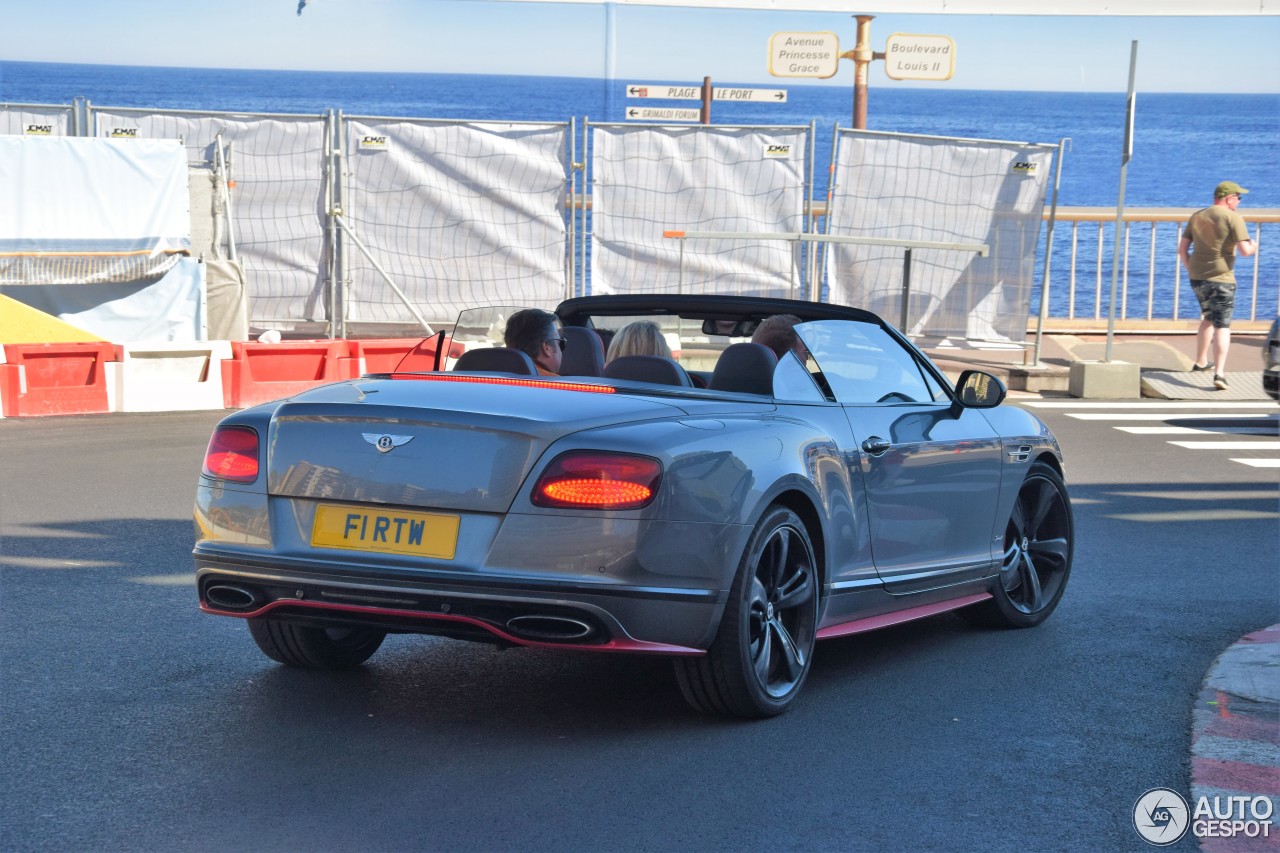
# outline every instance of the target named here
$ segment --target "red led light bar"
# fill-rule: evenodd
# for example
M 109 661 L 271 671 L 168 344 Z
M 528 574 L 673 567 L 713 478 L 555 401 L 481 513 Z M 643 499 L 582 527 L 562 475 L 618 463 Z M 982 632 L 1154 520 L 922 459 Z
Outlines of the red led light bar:
M 396 373 L 391 375 L 391 379 L 406 380 L 439 381 L 523 387 L 539 387 L 588 393 L 611 394 L 615 393 L 615 389 L 609 386 L 585 385 L 551 380 L 493 377 L 454 373 L 425 373 L 403 374 Z

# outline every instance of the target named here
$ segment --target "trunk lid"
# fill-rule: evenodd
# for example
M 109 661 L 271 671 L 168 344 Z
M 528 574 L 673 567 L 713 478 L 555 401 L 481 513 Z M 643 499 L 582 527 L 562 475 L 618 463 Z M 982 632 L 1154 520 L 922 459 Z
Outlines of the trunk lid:
M 364 379 L 312 389 L 278 405 L 266 439 L 269 494 L 355 503 L 380 503 L 458 511 L 505 512 L 531 469 L 549 445 L 564 435 L 604 425 L 683 415 L 683 410 L 665 401 L 628 395 L 449 381 Z

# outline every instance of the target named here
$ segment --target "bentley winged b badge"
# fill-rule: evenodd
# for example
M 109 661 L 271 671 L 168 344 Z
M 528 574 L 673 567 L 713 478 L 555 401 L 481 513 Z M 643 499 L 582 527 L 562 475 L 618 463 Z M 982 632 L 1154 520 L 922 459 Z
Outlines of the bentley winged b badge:
M 413 437 L 412 435 L 396 435 L 372 433 L 362 433 L 364 440 L 373 445 L 381 453 L 386 453 L 394 448 L 405 444 L 410 441 Z

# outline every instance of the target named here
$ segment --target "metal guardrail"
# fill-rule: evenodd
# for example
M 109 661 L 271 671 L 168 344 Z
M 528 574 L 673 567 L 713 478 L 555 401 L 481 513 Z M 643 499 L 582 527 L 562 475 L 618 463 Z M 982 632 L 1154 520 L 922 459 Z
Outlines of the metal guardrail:
M 1119 319 L 1199 319 L 1196 300 L 1182 297 L 1185 274 L 1175 252 L 1186 222 L 1197 208 L 1128 208 L 1124 211 L 1119 258 L 1121 285 L 1116 314 Z M 1059 207 L 1055 216 L 1058 223 L 1071 225 L 1055 232 L 1050 274 L 1043 283 L 1049 293 L 1051 318 L 1103 320 L 1108 313 L 1103 288 L 1104 272 L 1110 272 L 1116 215 L 1114 209 L 1095 207 Z M 1280 244 L 1280 209 L 1240 210 L 1249 227 L 1259 253 L 1247 261 L 1237 258 L 1237 281 L 1236 318 L 1253 321 L 1280 311 L 1280 261 L 1267 256 L 1265 245 Z M 1264 285 L 1276 283 L 1276 301 L 1259 299 Z M 1053 274 L 1065 268 L 1065 295 Z M 1157 304 L 1172 306 L 1170 315 L 1156 309 Z M 1094 255 L 1086 261 L 1082 255 L 1091 249 Z M 1272 234 L 1272 242 L 1263 238 Z

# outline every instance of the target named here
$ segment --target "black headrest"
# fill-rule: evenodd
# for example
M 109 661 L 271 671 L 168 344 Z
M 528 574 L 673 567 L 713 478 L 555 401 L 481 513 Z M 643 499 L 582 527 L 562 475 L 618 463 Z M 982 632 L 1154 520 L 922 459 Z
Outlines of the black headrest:
M 740 392 L 773 396 L 773 376 L 777 363 L 777 358 L 773 351 L 764 345 L 752 343 L 736 343 L 729 346 L 722 352 L 716 364 L 708 387 L 713 390 Z
M 521 375 L 538 375 L 537 367 L 529 355 L 522 351 L 503 347 L 495 348 L 479 348 L 466 351 L 458 359 L 453 369 L 457 371 L 474 372 L 497 372 Z
M 691 387 L 692 383 L 686 371 L 674 360 L 660 356 L 642 355 L 631 355 L 616 358 L 605 365 L 603 374 L 606 378 L 624 380 L 638 381 L 686 387 Z
M 604 364 L 605 354 L 602 340 L 594 330 L 583 327 L 566 326 L 561 328 L 561 335 L 566 341 L 559 374 L 565 376 L 601 376 Z

